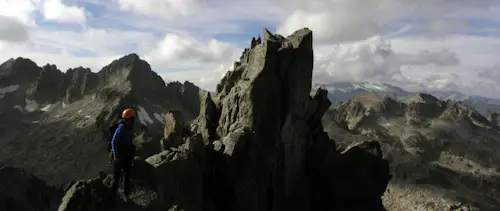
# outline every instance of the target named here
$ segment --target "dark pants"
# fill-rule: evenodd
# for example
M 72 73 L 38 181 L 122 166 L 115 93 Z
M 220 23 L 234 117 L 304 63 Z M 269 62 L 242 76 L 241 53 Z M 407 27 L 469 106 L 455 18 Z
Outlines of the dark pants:
M 130 181 L 131 169 L 132 159 L 118 159 L 114 162 L 113 167 L 113 178 L 114 178 L 112 186 L 112 193 L 115 194 L 118 189 L 119 183 L 122 176 L 122 172 L 123 170 L 124 178 L 124 193 L 127 197 L 130 193 Z

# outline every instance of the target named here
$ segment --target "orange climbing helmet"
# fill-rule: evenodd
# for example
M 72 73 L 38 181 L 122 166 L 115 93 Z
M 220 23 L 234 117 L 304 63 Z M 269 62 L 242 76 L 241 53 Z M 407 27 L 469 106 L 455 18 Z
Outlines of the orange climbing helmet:
M 129 108 L 125 109 L 122 113 L 122 118 L 127 119 L 131 118 L 136 116 L 136 113 L 134 112 L 135 111 Z

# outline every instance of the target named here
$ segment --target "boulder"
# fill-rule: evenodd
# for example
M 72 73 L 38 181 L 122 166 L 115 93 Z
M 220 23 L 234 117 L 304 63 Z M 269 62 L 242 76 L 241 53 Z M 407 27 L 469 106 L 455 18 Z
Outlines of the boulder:
M 164 136 L 162 140 L 161 141 L 161 148 L 162 150 L 166 150 L 170 148 L 171 147 L 176 147 L 182 144 L 182 138 L 184 131 L 184 127 L 183 116 L 181 112 L 179 111 L 168 111 L 166 115 L 165 116 L 165 121 Z
M 493 124 L 494 125 L 500 127 L 500 113 L 492 113 L 489 118 L 489 119 Z
M 152 174 L 156 179 L 157 183 L 158 205 L 162 210 L 168 209 L 171 210 L 210 210 L 205 203 L 204 183 L 207 182 L 204 177 L 203 167 L 201 159 L 207 157 L 204 153 L 202 140 L 200 136 L 188 138 L 185 143 L 177 148 L 172 148 L 147 158 L 146 162 L 153 167 Z
M 156 201 L 157 197 L 154 189 L 151 189 L 151 184 L 154 183 L 154 179 L 150 181 L 152 172 L 150 166 L 148 168 L 144 168 L 146 163 L 142 161 L 137 161 L 140 165 L 134 165 L 133 168 L 136 172 L 132 174 L 132 182 L 130 199 L 125 200 L 122 195 L 120 190 L 116 194 L 112 194 L 111 190 L 112 180 L 113 180 L 112 175 L 107 175 L 101 172 L 99 178 L 77 181 L 69 187 L 59 206 L 58 211 L 97 211 L 120 210 L 153 210 L 157 209 Z M 140 175 L 137 175 L 138 171 L 140 171 Z
M 60 204 L 58 211 L 85 211 L 90 210 L 94 211 L 103 210 L 109 210 L 112 206 L 111 201 L 113 200 L 111 192 L 109 188 L 105 186 L 102 179 L 95 179 L 87 181 L 83 180 L 75 182 L 67 191 Z
M 177 111 L 168 111 L 166 115 L 165 116 L 165 122 L 164 137 L 168 137 L 170 134 L 174 133 L 181 137 L 183 136 L 184 124 L 183 116 L 181 112 Z
M 212 140 L 216 140 L 217 115 L 216 105 L 213 101 L 209 92 L 205 92 L 201 98 L 200 115 L 196 120 L 197 128 L 197 132 L 202 135 L 205 144 L 208 144 Z

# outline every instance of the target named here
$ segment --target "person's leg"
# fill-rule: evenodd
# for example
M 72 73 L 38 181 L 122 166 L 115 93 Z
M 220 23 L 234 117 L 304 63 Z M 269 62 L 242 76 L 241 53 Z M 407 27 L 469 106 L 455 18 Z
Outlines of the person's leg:
M 130 183 L 131 171 L 132 159 L 127 159 L 123 162 L 124 180 L 124 194 L 125 196 L 129 196 L 130 192 Z
M 112 192 L 113 196 L 115 196 L 118 189 L 119 184 L 121 177 L 122 165 L 120 161 L 115 161 L 113 164 L 113 175 Z

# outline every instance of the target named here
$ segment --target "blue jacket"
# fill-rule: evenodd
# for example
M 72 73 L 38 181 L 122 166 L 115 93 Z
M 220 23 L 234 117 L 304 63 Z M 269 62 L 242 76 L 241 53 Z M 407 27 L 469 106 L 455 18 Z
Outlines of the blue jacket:
M 130 128 L 129 130 L 124 123 L 120 123 L 114 133 L 111 143 L 111 150 L 114 157 L 118 159 L 122 158 L 126 156 L 132 156 L 134 148 L 133 143 L 133 132 Z

